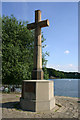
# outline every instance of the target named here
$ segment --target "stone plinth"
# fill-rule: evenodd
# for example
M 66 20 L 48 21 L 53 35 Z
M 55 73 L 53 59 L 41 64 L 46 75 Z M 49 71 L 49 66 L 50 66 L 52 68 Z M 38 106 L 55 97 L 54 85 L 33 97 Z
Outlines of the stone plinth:
M 43 111 L 47 111 L 53 109 L 55 106 L 55 104 L 54 92 L 53 88 L 54 88 L 53 81 L 47 80 L 25 80 L 23 81 L 22 92 L 22 97 L 20 99 L 20 104 L 22 109 L 27 110 L 33 111 L 36 112 Z

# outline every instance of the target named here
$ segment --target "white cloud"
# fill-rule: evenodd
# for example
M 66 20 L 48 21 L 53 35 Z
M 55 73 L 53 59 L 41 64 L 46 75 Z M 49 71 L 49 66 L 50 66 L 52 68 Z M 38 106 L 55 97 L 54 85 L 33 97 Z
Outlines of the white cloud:
M 71 51 L 67 50 L 63 52 L 66 54 L 69 54 L 70 52 Z
M 72 64 L 60 65 L 49 65 L 48 63 L 47 67 L 50 68 L 52 68 L 60 71 L 71 72 L 78 72 L 78 66 L 76 66 Z
M 71 64 L 68 65 L 71 67 L 73 67 L 73 65 Z
M 60 67 L 60 65 L 56 65 L 59 67 Z

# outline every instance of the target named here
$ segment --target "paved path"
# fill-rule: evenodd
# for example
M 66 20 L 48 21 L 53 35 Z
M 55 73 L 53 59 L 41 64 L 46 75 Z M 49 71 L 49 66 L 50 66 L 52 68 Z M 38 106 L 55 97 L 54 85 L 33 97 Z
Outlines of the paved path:
M 3 94 L 2 105 L 3 106 L 2 113 L 2 118 L 79 118 L 78 114 L 78 110 L 80 106 L 79 107 L 80 102 L 78 98 L 65 97 L 55 96 L 56 101 L 56 105 L 54 109 L 50 111 L 42 112 L 35 112 L 23 111 L 20 109 L 19 102 L 20 94 L 16 94 L 12 93 L 14 94 Z

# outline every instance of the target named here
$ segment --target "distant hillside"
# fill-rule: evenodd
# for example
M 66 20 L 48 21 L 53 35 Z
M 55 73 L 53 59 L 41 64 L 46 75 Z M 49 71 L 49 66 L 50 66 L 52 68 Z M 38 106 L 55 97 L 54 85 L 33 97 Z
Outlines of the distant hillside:
M 51 68 L 47 68 L 47 72 L 49 75 L 50 80 L 51 79 L 56 78 L 67 78 L 80 79 L 80 73 L 76 72 L 65 72 L 56 70 Z

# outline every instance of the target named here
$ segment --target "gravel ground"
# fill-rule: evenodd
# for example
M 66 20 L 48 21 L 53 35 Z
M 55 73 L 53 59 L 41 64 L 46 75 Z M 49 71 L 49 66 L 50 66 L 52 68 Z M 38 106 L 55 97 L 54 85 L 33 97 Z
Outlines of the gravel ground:
M 17 94 L 12 93 L 8 94 L 3 94 L 2 97 L 2 118 L 79 118 L 79 113 L 80 105 L 79 107 L 80 101 L 78 98 L 67 97 L 61 96 L 55 96 L 56 103 L 55 108 L 50 111 L 40 112 L 36 112 L 24 111 L 20 109 L 19 101 L 21 94 Z M 1 104 L 1 99 L 0 102 Z M 1 106 L 0 109 L 1 111 Z

